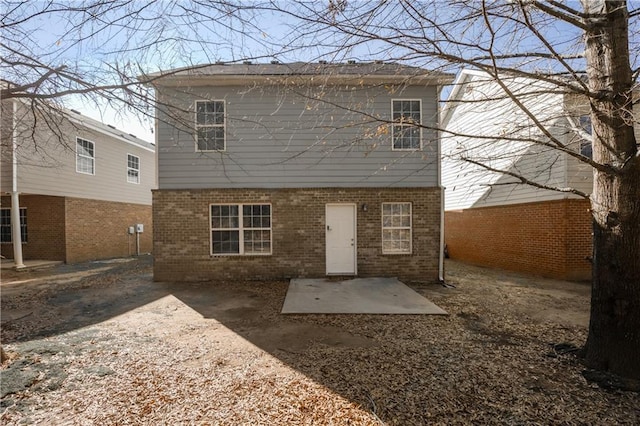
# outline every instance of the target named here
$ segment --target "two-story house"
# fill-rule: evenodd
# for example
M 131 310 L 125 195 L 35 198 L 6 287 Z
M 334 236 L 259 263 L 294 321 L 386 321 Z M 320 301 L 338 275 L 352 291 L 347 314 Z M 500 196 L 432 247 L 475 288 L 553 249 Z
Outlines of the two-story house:
M 555 147 L 591 158 L 589 107 L 586 101 L 546 82 L 517 76 L 503 76 L 502 83 L 521 105 L 517 105 L 504 88 L 484 72 L 466 69 L 459 74 L 443 112 L 442 178 L 445 189 L 445 238 L 450 257 L 472 263 L 563 279 L 589 279 L 591 275 L 592 231 L 589 199 L 570 191 L 575 190 L 587 196 L 592 193 L 593 175 L 591 166 Z M 545 130 L 536 125 L 524 109 L 528 110 Z M 556 188 L 562 191 L 553 191 L 545 188 Z
M 4 99 L 2 103 L 2 123 L 0 185 L 1 196 L 0 221 L 0 247 L 3 257 L 15 259 L 15 240 L 21 240 L 21 253 L 24 260 L 33 259 L 63 261 L 69 263 L 147 253 L 152 250 L 151 190 L 156 184 L 155 148 L 153 144 L 87 117 L 73 110 L 45 109 L 17 99 Z M 15 216 L 19 216 L 20 229 L 12 227 Z M 17 201 L 16 214 L 12 215 L 12 200 Z M 135 229 L 141 223 L 143 229 Z
M 141 77 L 155 86 L 157 106 L 158 189 L 153 192 L 154 246 L 154 275 L 156 280 L 197 280 L 217 278 L 278 278 L 332 275 L 386 276 L 433 281 L 439 277 L 442 192 L 439 181 L 438 101 L 440 85 L 451 82 L 451 75 L 388 63 L 246 64 L 216 64 L 170 71 Z

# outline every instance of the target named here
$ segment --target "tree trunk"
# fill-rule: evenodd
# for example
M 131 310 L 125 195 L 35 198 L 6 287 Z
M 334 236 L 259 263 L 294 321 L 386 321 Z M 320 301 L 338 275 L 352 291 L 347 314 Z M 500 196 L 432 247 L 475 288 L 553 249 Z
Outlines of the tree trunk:
M 588 337 L 585 348 L 586 366 L 631 379 L 640 379 L 640 158 L 633 131 L 632 100 L 632 80 L 628 43 L 628 13 L 625 1 L 583 0 L 584 11 L 593 15 L 586 20 L 589 27 L 585 34 L 587 69 L 590 88 L 595 95 L 591 100 L 591 110 L 593 134 L 593 159 L 606 169 L 594 171 L 594 184 L 591 204 L 594 223 L 594 245 L 591 313 Z

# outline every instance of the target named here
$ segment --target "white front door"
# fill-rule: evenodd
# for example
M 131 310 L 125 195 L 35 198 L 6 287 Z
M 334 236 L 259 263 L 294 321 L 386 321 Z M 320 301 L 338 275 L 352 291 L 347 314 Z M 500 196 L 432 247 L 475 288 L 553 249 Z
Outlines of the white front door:
M 327 275 L 355 275 L 357 272 L 356 251 L 357 247 L 356 236 L 356 204 L 326 204 L 326 271 Z

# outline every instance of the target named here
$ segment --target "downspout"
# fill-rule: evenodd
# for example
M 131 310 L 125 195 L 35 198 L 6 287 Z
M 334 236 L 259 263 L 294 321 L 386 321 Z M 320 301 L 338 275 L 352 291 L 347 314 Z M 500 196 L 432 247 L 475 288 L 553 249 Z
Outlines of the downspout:
M 22 245 L 20 218 L 20 211 L 19 196 L 17 184 L 17 157 L 16 153 L 17 145 L 17 104 L 15 100 L 13 102 L 13 111 L 12 124 L 13 128 L 12 137 L 12 182 L 11 205 L 11 214 L 12 236 L 13 249 L 15 269 L 21 269 L 25 267 L 23 262 Z
M 437 96 L 437 101 L 438 103 L 437 108 L 438 138 L 437 136 L 438 144 L 438 159 L 437 184 L 441 191 L 440 216 L 440 230 L 439 253 L 439 267 L 438 276 L 439 282 L 444 283 L 444 222 L 445 188 L 442 187 L 441 177 L 442 157 L 441 147 L 442 143 L 442 133 L 440 128 L 441 122 L 440 114 L 441 110 L 440 99 L 442 87 L 438 85 Z

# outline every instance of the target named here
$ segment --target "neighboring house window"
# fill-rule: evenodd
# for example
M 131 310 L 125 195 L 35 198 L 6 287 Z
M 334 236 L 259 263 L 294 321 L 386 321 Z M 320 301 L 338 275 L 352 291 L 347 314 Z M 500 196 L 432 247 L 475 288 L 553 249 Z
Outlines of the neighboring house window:
M 592 158 L 592 142 L 589 140 L 582 139 L 580 143 L 580 154 L 589 158 Z M 584 115 L 579 117 L 579 124 L 582 129 L 590 135 L 592 135 L 592 128 L 591 117 L 588 115 Z
M 0 243 L 11 243 L 12 241 L 11 211 L 11 209 L 0 209 Z M 26 208 L 20 208 L 20 216 L 21 238 L 22 242 L 25 243 L 27 242 L 27 213 Z
M 196 127 L 197 151 L 225 151 L 225 101 L 196 101 Z
M 139 157 L 129 154 L 128 153 L 127 160 L 127 182 L 132 183 L 138 184 L 140 181 L 140 161 Z
M 412 232 L 411 203 L 382 203 L 382 252 L 385 254 L 410 254 L 412 250 Z
M 392 100 L 392 119 L 394 123 L 392 129 L 393 150 L 413 150 L 421 148 L 421 136 L 422 130 L 420 126 L 421 120 L 421 100 Z
M 580 143 L 580 154 L 586 157 L 591 158 L 592 158 L 592 142 L 583 140 Z
M 76 151 L 76 171 L 79 173 L 88 174 L 92 175 L 95 174 L 95 160 L 94 143 L 85 139 L 77 138 Z
M 255 255 L 271 254 L 271 204 L 239 204 L 235 205 L 213 204 L 210 207 L 211 231 L 211 255 L 230 255 L 234 254 Z

